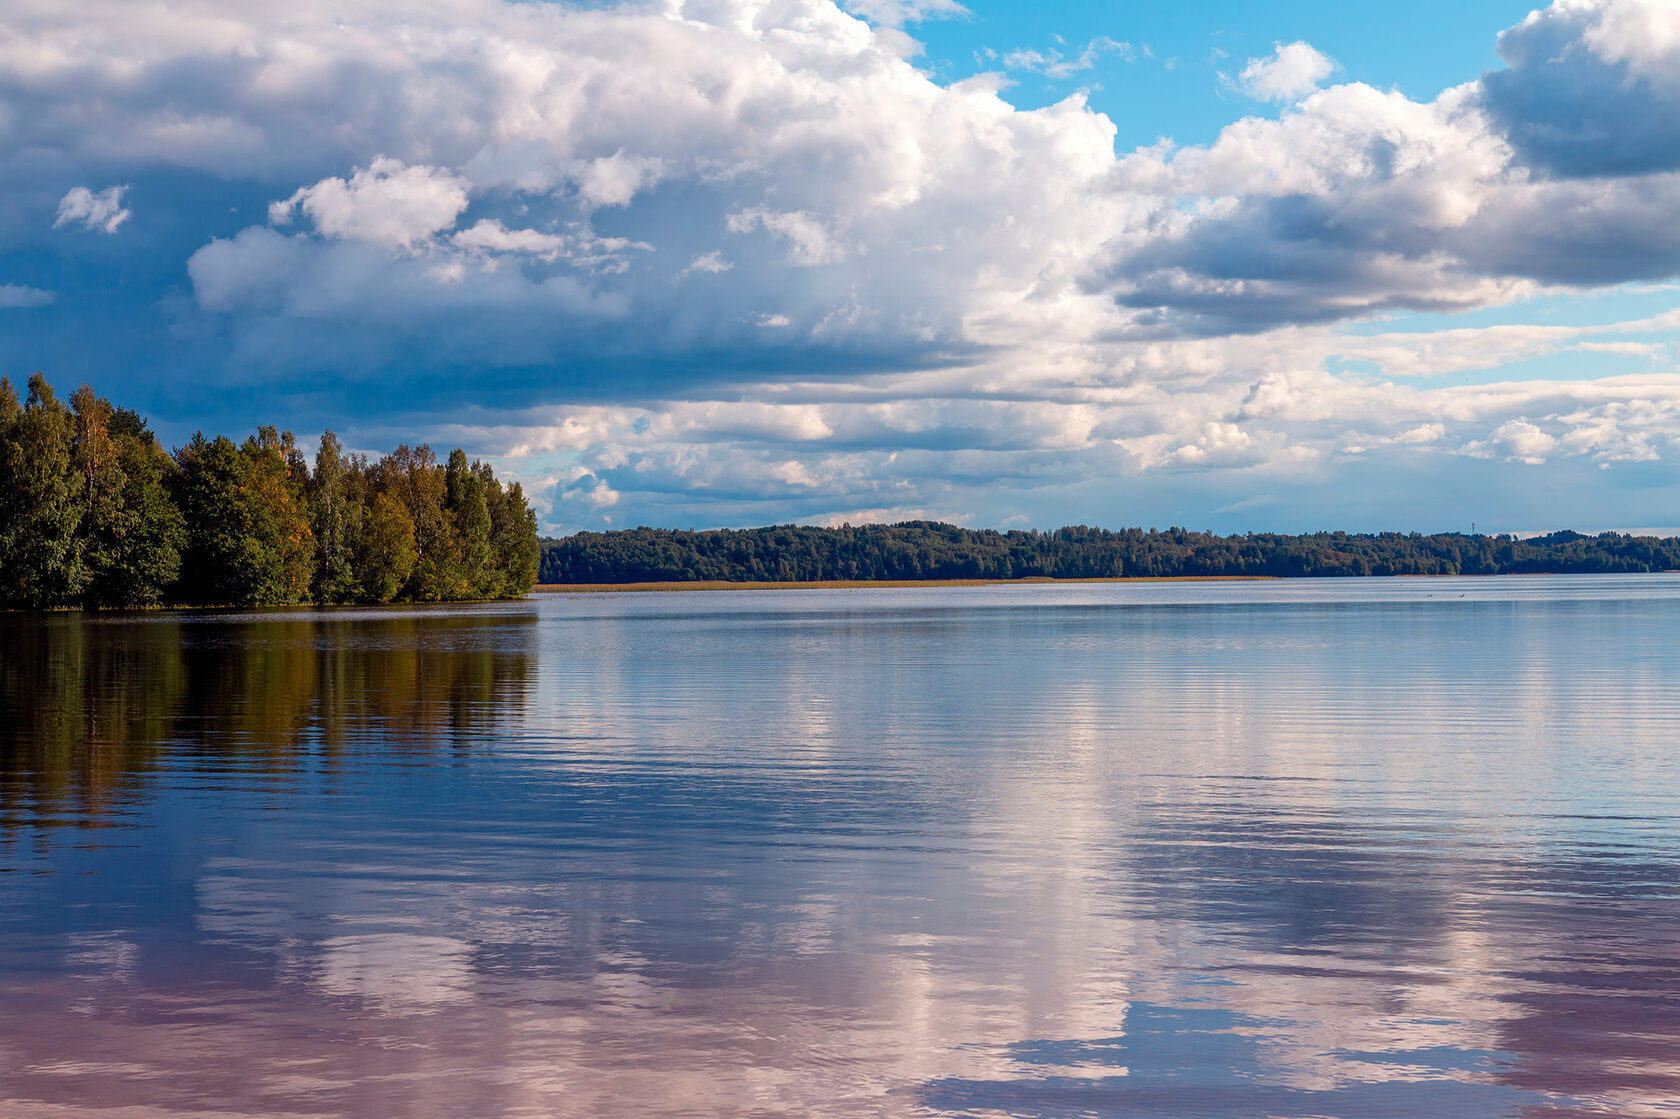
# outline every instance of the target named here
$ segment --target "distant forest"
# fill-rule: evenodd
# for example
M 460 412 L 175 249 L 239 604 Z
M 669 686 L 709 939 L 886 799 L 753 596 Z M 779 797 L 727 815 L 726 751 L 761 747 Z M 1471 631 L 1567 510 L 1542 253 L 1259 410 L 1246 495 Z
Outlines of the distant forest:
M 490 467 L 455 450 L 442 465 L 428 446 L 402 446 L 372 463 L 363 455 L 347 455 L 331 431 L 323 435 L 312 468 L 290 433 L 263 426 L 242 443 L 200 435 L 167 453 L 139 414 L 98 397 L 85 385 L 64 404 L 38 373 L 21 404 L 10 381 L 0 377 L 0 608 L 133 607 L 167 604 L 250 605 L 487 599 L 524 596 L 535 579 L 538 562 L 537 523 L 518 483 L 503 486 Z
M 1588 536 L 1568 531 L 1523 540 L 1509 535 L 1382 533 L 1249 534 L 1222 536 L 1179 528 L 1106 530 L 1078 525 L 1047 532 L 972 530 L 935 522 L 829 528 L 789 525 L 744 530 L 684 531 L 645 528 L 580 534 L 542 541 L 539 582 L 547 584 L 682 581 L 802 581 L 1237 576 L 1275 577 L 1630 572 L 1680 569 L 1680 539 L 1606 534 Z

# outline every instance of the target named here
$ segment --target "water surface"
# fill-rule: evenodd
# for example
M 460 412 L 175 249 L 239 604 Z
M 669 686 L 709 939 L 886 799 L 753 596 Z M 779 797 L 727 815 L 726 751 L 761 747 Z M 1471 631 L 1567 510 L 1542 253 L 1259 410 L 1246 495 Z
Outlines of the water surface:
M 0 1114 L 10 1116 L 1535 1116 L 1680 1114 L 1680 577 L 1633 576 L 558 596 L 464 609 L 0 617 Z

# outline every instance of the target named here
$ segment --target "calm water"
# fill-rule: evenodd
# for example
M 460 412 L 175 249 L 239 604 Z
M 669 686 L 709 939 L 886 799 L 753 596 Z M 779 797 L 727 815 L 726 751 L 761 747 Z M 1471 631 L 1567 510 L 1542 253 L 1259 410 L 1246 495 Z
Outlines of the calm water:
M 1680 1115 L 1680 576 L 575 596 L 468 609 L 0 618 L 0 1116 L 37 1116 L 1525 1116 Z

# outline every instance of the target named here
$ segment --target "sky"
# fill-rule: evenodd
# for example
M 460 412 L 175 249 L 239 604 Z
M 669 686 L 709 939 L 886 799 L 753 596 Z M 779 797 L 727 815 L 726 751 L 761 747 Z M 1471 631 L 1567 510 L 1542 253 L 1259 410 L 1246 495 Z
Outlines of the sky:
M 147 413 L 166 443 L 269 423 L 375 454 L 404 441 L 463 448 L 524 482 L 544 531 L 943 519 L 975 527 L 1178 525 L 1222 531 L 1676 529 L 1680 518 L 1680 0 L 1562 0 L 1537 10 L 1510 3 L 1024 3 L 972 0 L 656 0 L 625 4 L 452 0 L 294 3 L 10 0 L 0 17 L 0 366 L 17 383 L 39 369 L 65 393 L 80 383 Z

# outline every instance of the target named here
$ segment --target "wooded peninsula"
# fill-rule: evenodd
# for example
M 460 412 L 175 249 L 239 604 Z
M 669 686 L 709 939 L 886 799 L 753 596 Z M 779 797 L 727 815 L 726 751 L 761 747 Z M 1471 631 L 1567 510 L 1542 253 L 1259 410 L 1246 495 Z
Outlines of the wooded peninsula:
M 1639 572 L 1680 569 L 1680 539 L 1604 533 L 1592 537 L 1569 531 L 1525 539 L 1510 535 L 1327 532 L 1299 535 L 1262 533 L 1224 536 L 1178 528 L 1106 530 L 1078 525 L 1047 532 L 974 530 L 936 522 L 830 528 L 790 525 L 742 530 L 686 531 L 646 528 L 578 534 L 542 541 L 540 584 L 889 581 L 1226 577 L 1274 577 Z
M 183 447 L 167 453 L 139 414 L 98 397 L 85 385 L 64 404 L 37 373 L 22 404 L 9 380 L 0 377 L 0 607 L 34 609 L 139 607 L 169 604 L 242 606 L 518 598 L 528 592 L 538 571 L 537 523 L 518 482 L 503 486 L 489 466 L 455 449 L 441 465 L 429 446 L 403 446 L 371 463 L 365 455 L 347 454 L 331 431 L 322 436 L 312 469 L 290 433 L 263 426 L 242 443 L 197 434 Z

